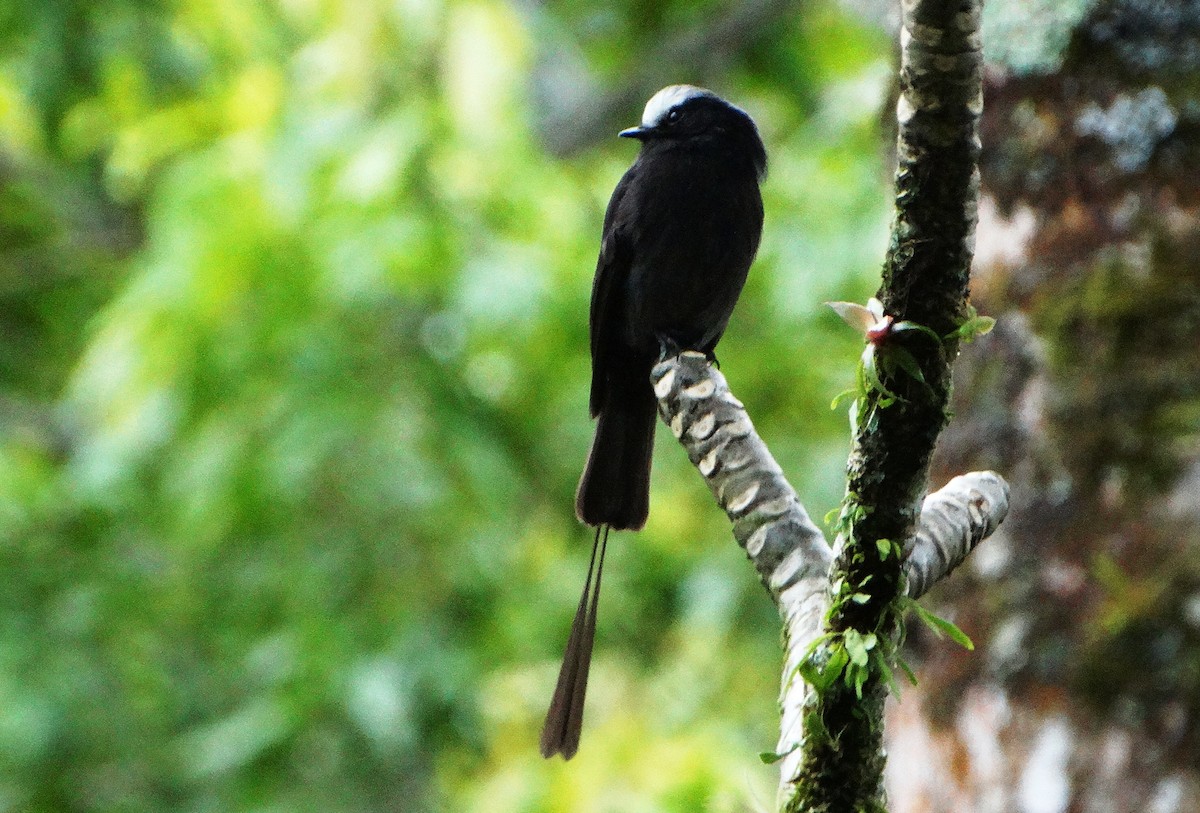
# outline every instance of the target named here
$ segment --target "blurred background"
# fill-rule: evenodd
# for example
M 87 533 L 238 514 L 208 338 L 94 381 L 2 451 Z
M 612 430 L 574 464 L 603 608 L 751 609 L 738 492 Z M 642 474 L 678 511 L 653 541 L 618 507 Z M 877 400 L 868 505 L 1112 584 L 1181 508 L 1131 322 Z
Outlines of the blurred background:
M 718 509 L 668 433 L 660 432 L 648 528 L 612 540 L 582 750 L 570 764 L 542 761 L 535 744 L 587 563 L 590 538 L 572 516 L 572 492 L 588 447 L 586 317 L 603 207 L 636 147 L 614 137 L 663 84 L 709 85 L 756 117 L 772 158 L 763 249 L 722 346 L 723 370 L 815 518 L 838 504 L 848 440 L 846 417 L 828 404 L 852 383 L 860 342 L 821 302 L 873 294 L 888 232 L 897 20 L 894 4 L 875 0 L 590 3 L 483 0 L 2 0 L 0 21 L 0 811 L 758 811 L 772 808 L 776 775 L 756 756 L 775 747 L 780 624 Z M 988 5 L 984 184 L 974 298 L 999 325 L 958 360 L 954 420 L 940 448 L 934 486 L 965 469 L 996 467 L 1013 483 L 1013 510 L 1003 529 L 925 601 L 975 638 L 972 654 L 911 629 L 907 656 L 922 681 L 890 709 L 890 798 L 900 811 L 1186 811 L 1200 809 L 1200 67 L 1200 1 L 1028 0 Z

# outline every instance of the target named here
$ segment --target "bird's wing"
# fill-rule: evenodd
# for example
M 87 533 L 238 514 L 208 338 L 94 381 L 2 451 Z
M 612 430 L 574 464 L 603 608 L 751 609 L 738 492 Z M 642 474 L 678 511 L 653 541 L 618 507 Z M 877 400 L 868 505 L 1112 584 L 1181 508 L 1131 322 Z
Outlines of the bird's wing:
M 630 270 L 632 255 L 631 236 L 619 211 L 637 167 L 636 163 L 625 174 L 614 190 L 606 210 L 601 244 L 593 286 L 589 323 L 592 364 L 592 377 L 589 408 L 592 417 L 596 417 L 602 408 L 605 396 L 605 386 L 611 351 L 622 341 L 620 333 L 624 317 L 625 284 Z

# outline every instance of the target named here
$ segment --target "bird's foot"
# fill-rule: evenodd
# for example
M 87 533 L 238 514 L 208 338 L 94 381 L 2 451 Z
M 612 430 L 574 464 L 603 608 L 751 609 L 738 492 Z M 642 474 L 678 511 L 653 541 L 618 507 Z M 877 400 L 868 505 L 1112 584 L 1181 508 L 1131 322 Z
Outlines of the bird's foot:
M 658 334 L 656 338 L 659 344 L 660 352 L 658 359 L 660 363 L 668 359 L 677 357 L 684 352 L 703 353 L 708 362 L 720 369 L 720 363 L 712 348 L 701 351 L 691 349 L 682 345 L 671 336 L 664 334 Z
M 671 358 L 678 357 L 686 348 L 682 347 L 674 338 L 664 334 L 658 334 L 657 339 L 661 350 L 657 361 L 661 362 Z

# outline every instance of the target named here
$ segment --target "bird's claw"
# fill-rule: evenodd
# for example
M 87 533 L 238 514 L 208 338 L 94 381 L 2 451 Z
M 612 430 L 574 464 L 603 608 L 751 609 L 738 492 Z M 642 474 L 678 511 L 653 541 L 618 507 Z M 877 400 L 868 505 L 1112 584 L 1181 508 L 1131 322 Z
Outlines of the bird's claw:
M 671 358 L 678 357 L 684 349 L 671 337 L 663 335 L 657 337 L 660 349 L 658 361 L 661 362 Z
M 675 358 L 689 349 L 682 346 L 670 336 L 660 334 L 657 337 L 660 349 L 660 353 L 658 359 L 660 363 L 671 358 Z M 702 351 L 708 362 L 720 370 L 721 365 L 713 349 Z

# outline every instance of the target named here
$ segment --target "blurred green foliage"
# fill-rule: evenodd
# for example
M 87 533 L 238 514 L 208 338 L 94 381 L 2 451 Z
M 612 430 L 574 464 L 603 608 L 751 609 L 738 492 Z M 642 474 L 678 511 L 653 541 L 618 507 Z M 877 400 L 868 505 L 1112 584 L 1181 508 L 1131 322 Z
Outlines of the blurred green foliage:
M 507 4 L 493 0 L 99 0 L 0 4 L 0 298 L 0 811 L 743 810 L 769 807 L 775 777 L 755 756 L 774 745 L 779 622 L 706 490 L 667 433 L 661 431 L 648 529 L 613 540 L 582 753 L 569 765 L 541 760 L 534 745 L 586 564 L 587 535 L 572 518 L 572 491 L 588 446 L 586 317 L 603 205 L 634 149 L 603 132 L 596 149 L 554 158 L 538 142 L 536 93 L 570 59 L 612 88 L 658 40 L 706 21 L 715 3 Z M 728 66 L 659 66 L 661 83 L 707 80 L 756 115 L 772 154 L 764 247 L 721 350 L 723 369 L 816 517 L 839 500 L 847 439 L 844 419 L 827 405 L 851 380 L 859 342 L 819 302 L 868 297 L 886 237 L 887 181 L 878 121 L 892 66 L 887 38 L 818 1 L 766 28 Z M 612 132 L 639 117 L 631 107 Z

